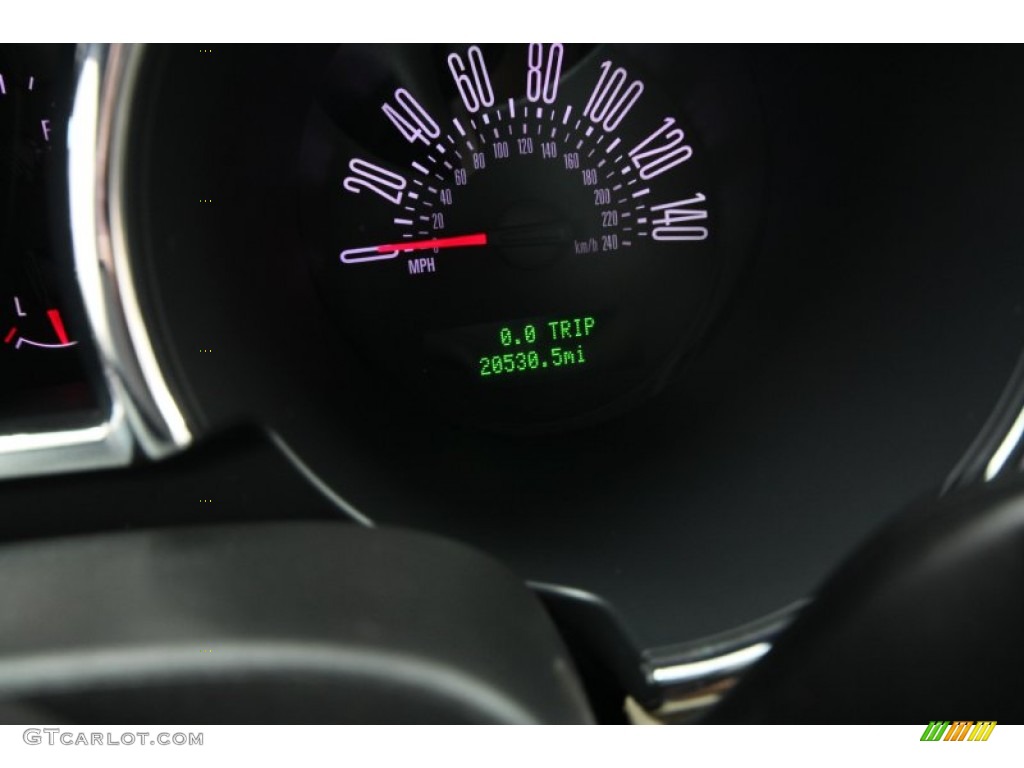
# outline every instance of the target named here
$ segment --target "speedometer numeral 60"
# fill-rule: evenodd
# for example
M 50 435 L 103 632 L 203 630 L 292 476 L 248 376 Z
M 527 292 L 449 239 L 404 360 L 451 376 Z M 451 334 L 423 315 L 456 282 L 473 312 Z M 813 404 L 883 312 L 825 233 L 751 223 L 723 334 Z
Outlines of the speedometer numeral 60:
M 394 98 L 397 108 L 386 102 L 382 106 L 382 111 L 392 122 L 409 142 L 421 141 L 425 144 L 430 144 L 430 139 L 437 139 L 441 134 L 440 128 L 430 115 L 406 89 L 400 88 L 395 91 Z
M 527 99 L 533 103 L 540 101 L 546 104 L 551 104 L 555 102 L 557 95 L 563 59 L 563 46 L 559 43 L 550 44 L 545 58 L 545 45 L 538 43 L 530 43 L 528 47 L 527 72 Z
M 354 158 L 349 162 L 349 169 L 352 175 L 347 176 L 343 182 L 343 188 L 358 195 L 363 189 L 367 189 L 396 205 L 400 204 L 407 184 L 406 180 L 398 174 L 362 159 Z
M 474 45 L 467 50 L 466 61 L 457 53 L 451 53 L 448 57 L 447 62 L 466 110 L 471 113 L 476 113 L 483 107 L 491 107 L 494 103 L 494 93 L 491 85 L 481 49 Z
M 601 64 L 602 74 L 582 113 L 609 132 L 614 131 L 625 117 L 644 91 L 644 84 L 639 80 L 635 80 L 622 90 L 629 76 L 622 66 L 612 70 L 612 62 L 606 61 Z

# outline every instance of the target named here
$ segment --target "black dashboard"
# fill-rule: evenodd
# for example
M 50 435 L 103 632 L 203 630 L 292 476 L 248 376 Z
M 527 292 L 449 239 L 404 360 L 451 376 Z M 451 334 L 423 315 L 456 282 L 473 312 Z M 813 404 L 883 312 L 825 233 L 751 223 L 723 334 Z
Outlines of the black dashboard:
M 0 128 L 5 144 L 2 295 L 4 402 L 0 423 L 0 503 L 6 544 L 102 532 L 292 519 L 406 528 L 458 541 L 496 558 L 541 596 L 581 666 L 632 667 L 654 687 L 694 683 L 693 665 L 723 659 L 723 676 L 755 662 L 845 558 L 907 506 L 1013 475 L 1019 464 L 1024 243 L 1019 211 L 1024 195 L 1024 62 L 1015 48 L 914 46 L 367 45 L 342 46 L 33 46 L 0 48 Z

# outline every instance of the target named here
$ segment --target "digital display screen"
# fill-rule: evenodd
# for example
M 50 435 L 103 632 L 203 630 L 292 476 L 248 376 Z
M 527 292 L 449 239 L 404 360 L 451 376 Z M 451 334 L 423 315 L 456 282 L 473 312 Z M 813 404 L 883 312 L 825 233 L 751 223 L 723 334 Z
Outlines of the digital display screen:
M 429 392 L 432 401 L 473 414 L 498 414 L 493 423 L 511 422 L 524 417 L 537 421 L 551 414 L 555 419 L 569 407 L 602 402 L 610 392 L 620 391 L 642 374 L 649 361 L 649 349 L 642 343 L 629 344 L 630 330 L 613 308 L 595 307 L 593 311 L 569 310 L 487 322 L 425 333 L 419 355 L 424 362 L 422 370 L 423 393 Z
M 597 329 L 597 321 L 592 315 L 501 326 L 496 335 L 497 345 L 479 357 L 479 373 L 480 377 L 542 373 L 548 369 L 588 365 L 586 342 Z
M 614 338 L 614 314 L 609 312 L 580 313 L 566 312 L 471 325 L 426 333 L 423 351 L 424 357 L 432 363 L 431 370 L 444 371 L 451 380 L 457 379 L 470 388 L 486 388 L 490 385 L 540 385 L 563 377 L 625 370 L 641 364 L 640 356 L 624 355 L 608 346 Z

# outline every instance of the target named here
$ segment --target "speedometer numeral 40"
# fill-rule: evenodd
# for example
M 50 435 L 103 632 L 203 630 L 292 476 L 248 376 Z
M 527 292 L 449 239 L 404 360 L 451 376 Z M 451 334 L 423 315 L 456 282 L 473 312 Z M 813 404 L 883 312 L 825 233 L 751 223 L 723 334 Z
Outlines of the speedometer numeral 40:
M 397 107 L 385 102 L 382 106 L 382 110 L 385 114 L 408 141 L 412 143 L 419 141 L 429 145 L 431 140 L 439 138 L 441 131 L 439 125 L 409 92 L 405 88 L 400 88 L 395 91 L 394 98 Z

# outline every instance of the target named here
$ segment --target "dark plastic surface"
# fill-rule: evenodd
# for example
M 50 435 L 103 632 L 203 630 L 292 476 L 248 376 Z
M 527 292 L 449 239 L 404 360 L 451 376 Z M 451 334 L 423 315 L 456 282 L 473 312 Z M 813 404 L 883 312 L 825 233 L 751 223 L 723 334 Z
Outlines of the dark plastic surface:
M 943 502 L 918 506 L 871 540 L 834 576 L 765 658 L 709 717 L 713 723 L 927 723 L 937 718 L 1024 723 L 1024 698 L 1020 693 L 1024 672 L 1024 479 L 997 488 L 972 490 Z
M 280 523 L 94 536 L 0 547 L 0 699 L 12 714 L 22 706 L 51 713 L 53 719 L 78 722 L 309 723 L 590 722 L 590 713 L 572 665 L 545 612 L 518 579 L 488 558 L 463 546 L 413 532 L 372 530 L 327 523 Z
M 0 483 L 0 509 L 4 513 L 0 540 L 6 541 L 104 531 L 217 523 L 299 519 L 312 520 L 347 520 L 342 511 L 311 486 L 260 430 L 238 429 L 201 442 L 187 452 L 155 464 L 143 463 L 119 470 L 54 476 L 41 480 L 33 478 Z

